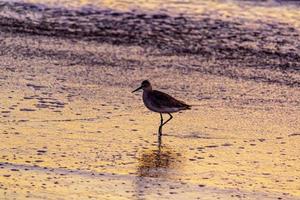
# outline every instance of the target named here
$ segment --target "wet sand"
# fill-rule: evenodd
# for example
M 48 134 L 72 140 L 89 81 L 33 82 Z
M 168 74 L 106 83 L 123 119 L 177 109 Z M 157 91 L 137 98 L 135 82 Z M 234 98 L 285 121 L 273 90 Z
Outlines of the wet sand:
M 86 42 L 19 35 L 13 37 L 9 34 L 1 33 L 6 45 L 14 49 L 7 48 L 7 52 L 1 56 L 1 139 L 1 196 L 11 199 L 27 197 L 31 199 L 82 198 L 124 199 L 129 198 L 154 199 L 158 197 L 176 199 L 183 197 L 209 199 L 223 198 L 250 199 L 299 198 L 299 108 L 300 88 L 246 80 L 237 80 L 222 76 L 213 75 L 182 68 L 182 62 L 197 62 L 193 56 L 187 57 L 160 56 L 137 46 L 116 46 Z M 140 84 L 140 80 L 150 77 L 156 88 L 166 91 L 196 106 L 192 110 L 175 115 L 174 120 L 164 127 L 163 146 L 161 158 L 157 157 L 156 137 L 159 120 L 159 115 L 149 112 L 143 107 L 140 94 L 133 95 L 130 91 Z M 54 49 L 63 57 L 44 54 L 36 55 L 27 52 L 36 48 L 44 51 Z M 91 54 L 86 59 L 95 59 L 98 65 L 86 65 L 84 60 L 75 60 L 84 54 Z M 24 54 L 14 53 L 23 48 L 21 44 L 25 46 Z
M 259 44 L 246 48 L 238 49 L 229 37 L 222 41 L 229 48 L 218 51 L 225 46 L 209 43 L 212 41 L 221 39 L 213 27 L 221 24 L 213 20 L 213 25 L 208 27 L 214 34 L 208 43 L 201 43 L 209 53 L 177 51 L 176 46 L 167 42 L 161 46 L 144 44 L 137 42 L 116 44 L 110 41 L 105 42 L 97 40 L 60 37 L 53 35 L 34 34 L 23 31 L 12 31 L 8 28 L 0 32 L 1 46 L 0 91 L 1 95 L 0 114 L 0 137 L 2 142 L 0 157 L 0 197 L 6 199 L 194 199 L 300 199 L 300 177 L 299 154 L 300 131 L 299 48 L 299 32 L 296 28 L 290 33 L 287 27 L 277 24 L 274 29 L 267 29 L 261 33 L 274 36 L 281 30 L 280 38 L 286 42 L 279 41 L 274 37 L 257 41 L 253 30 L 247 29 L 249 38 L 254 37 L 252 44 Z M 143 106 L 140 93 L 134 94 L 130 93 L 145 79 L 149 79 L 155 88 L 166 92 L 195 106 L 190 111 L 174 114 L 174 119 L 163 128 L 162 149 L 157 148 L 157 131 L 159 123 L 159 115 L 149 111 Z M 268 51 L 260 47 L 270 43 L 279 45 L 275 51 L 271 46 Z M 234 29 L 228 28 L 223 30 L 239 32 L 246 29 Z M 288 54 L 287 49 L 294 49 L 293 54 Z

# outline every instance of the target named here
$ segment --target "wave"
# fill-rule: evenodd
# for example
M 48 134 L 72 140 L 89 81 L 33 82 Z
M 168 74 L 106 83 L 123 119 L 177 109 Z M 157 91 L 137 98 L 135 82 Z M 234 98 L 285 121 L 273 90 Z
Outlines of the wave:
M 244 61 L 255 59 L 256 63 L 251 63 L 250 67 L 262 66 L 264 68 L 273 68 L 283 70 L 300 70 L 300 55 L 298 47 L 300 46 L 299 31 L 293 27 L 286 24 L 278 23 L 264 23 L 259 20 L 250 22 L 255 25 L 260 24 L 260 26 L 248 27 L 242 24 L 246 19 L 238 20 L 228 20 L 221 18 L 213 17 L 208 13 L 204 13 L 197 18 L 193 18 L 183 15 L 158 12 L 154 13 L 145 12 L 137 10 L 133 11 L 119 11 L 111 9 L 105 9 L 90 7 L 73 8 L 51 7 L 39 4 L 19 2 L 0 2 L 0 23 L 1 31 L 20 32 L 42 35 L 90 40 L 114 44 L 129 45 L 138 45 L 155 47 L 169 53 L 184 54 L 199 54 L 204 56 L 227 60 L 234 59 Z M 268 48 L 268 46 L 272 46 L 277 48 Z M 285 62 L 280 61 L 285 58 Z

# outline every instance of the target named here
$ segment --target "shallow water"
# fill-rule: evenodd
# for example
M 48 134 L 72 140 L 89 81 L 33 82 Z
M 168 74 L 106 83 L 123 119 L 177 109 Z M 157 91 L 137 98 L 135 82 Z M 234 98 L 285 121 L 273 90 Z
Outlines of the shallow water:
M 169 1 L 164 10 L 158 13 L 159 1 L 148 3 L 138 2 L 140 7 L 133 12 L 129 1 L 103 1 L 99 7 L 80 8 L 84 3 L 75 3 L 71 9 L 68 2 L 62 2 L 65 8 L 44 1 L 45 5 L 1 2 L 0 62 L 0 137 L 2 142 L 0 150 L 0 196 L 9 199 L 218 199 L 300 199 L 299 139 L 300 119 L 299 28 L 292 18 L 279 18 L 275 16 L 294 13 L 295 5 L 290 4 L 278 5 L 273 2 L 262 3 L 258 6 L 251 3 L 202 1 L 199 5 Z M 195 106 L 192 110 L 174 114 L 174 119 L 163 128 L 162 147 L 157 147 L 157 134 L 159 115 L 149 111 L 142 105 L 141 93 L 131 94 L 132 90 L 138 86 L 143 79 L 150 79 L 154 88 L 164 91 Z M 194 13 L 177 10 L 176 5 L 184 10 L 193 9 Z

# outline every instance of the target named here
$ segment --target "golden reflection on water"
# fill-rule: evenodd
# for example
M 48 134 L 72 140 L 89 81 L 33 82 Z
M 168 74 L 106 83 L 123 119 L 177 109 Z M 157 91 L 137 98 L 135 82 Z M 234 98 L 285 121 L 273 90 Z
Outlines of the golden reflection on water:
M 169 172 L 177 170 L 180 168 L 182 161 L 183 157 L 181 153 L 175 151 L 171 148 L 167 146 L 162 146 L 158 144 L 157 148 L 149 150 L 142 152 L 140 157 L 138 159 L 138 164 L 137 173 L 139 177 L 154 177 L 152 178 L 170 177 L 172 174 Z
M 153 149 L 146 150 L 142 152 L 138 159 L 137 171 L 137 175 L 135 183 L 136 186 L 135 189 L 137 199 L 143 199 L 143 196 L 147 194 L 161 189 L 161 181 L 168 179 L 172 179 L 177 174 L 178 176 L 178 171 L 182 169 L 183 167 L 184 156 L 180 153 L 174 149 L 169 146 L 164 146 L 160 143 L 158 143 L 157 147 Z M 150 178 L 156 178 L 154 180 Z

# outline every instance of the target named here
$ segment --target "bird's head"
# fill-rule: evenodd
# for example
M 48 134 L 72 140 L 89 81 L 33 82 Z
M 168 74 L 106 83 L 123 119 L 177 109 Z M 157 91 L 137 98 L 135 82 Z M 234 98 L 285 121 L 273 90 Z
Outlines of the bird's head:
M 138 91 L 138 90 L 143 89 L 145 91 L 146 90 L 147 91 L 151 91 L 152 89 L 152 87 L 149 81 L 148 80 L 144 80 L 141 84 L 142 85 L 133 91 L 132 92 L 132 93 Z

